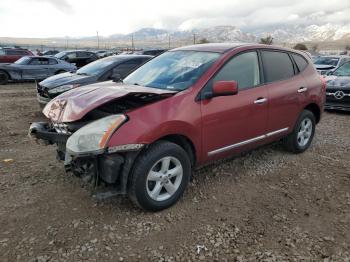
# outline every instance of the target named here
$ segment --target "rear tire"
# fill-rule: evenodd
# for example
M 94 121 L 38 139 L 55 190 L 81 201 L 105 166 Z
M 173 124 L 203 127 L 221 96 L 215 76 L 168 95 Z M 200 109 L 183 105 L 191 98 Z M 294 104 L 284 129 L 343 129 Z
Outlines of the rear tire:
M 177 202 L 182 195 L 190 179 L 191 169 L 191 165 L 190 160 L 185 150 L 176 144 L 165 141 L 159 141 L 152 145 L 144 152 L 140 156 L 136 161 L 131 176 L 128 193 L 129 197 L 136 205 L 145 210 L 150 211 L 159 211 L 168 208 Z
M 299 117 L 295 126 L 293 132 L 284 139 L 284 144 L 287 150 L 291 152 L 296 154 L 301 153 L 308 149 L 313 139 L 314 133 L 315 133 L 316 121 L 314 114 L 308 110 L 304 110 Z
M 10 79 L 8 73 L 2 70 L 0 70 L 0 85 L 4 85 L 8 83 L 9 79 Z

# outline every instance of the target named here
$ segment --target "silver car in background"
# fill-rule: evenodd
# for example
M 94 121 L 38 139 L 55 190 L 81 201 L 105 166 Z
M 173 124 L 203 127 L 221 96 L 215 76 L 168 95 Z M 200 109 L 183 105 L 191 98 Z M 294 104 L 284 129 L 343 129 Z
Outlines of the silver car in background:
M 66 72 L 73 72 L 77 69 L 75 65 L 69 63 L 59 59 L 52 57 L 30 56 L 26 56 L 21 58 L 14 63 L 6 63 L 0 64 L 0 84 L 5 84 L 10 81 L 36 80 L 42 80 L 50 76 Z

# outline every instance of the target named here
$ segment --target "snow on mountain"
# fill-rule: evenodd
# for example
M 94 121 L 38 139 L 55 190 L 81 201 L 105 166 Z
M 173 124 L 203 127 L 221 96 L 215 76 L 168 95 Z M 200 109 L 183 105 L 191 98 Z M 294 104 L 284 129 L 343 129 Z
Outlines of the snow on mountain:
M 315 41 L 333 41 L 342 39 L 345 37 L 349 37 L 350 33 L 350 25 L 336 25 L 328 23 L 323 25 L 296 26 L 287 26 L 278 28 L 264 32 L 253 32 L 259 37 L 267 35 L 271 35 L 276 42 L 290 42 L 297 43 L 295 42 Z
M 202 28 L 185 31 L 168 31 L 163 29 L 147 28 L 143 28 L 130 34 L 124 35 L 118 34 L 110 36 L 111 39 L 120 40 L 130 40 L 132 36 L 139 41 L 167 41 L 170 35 L 171 41 L 190 41 L 195 36 L 197 42 L 204 38 L 211 42 L 258 42 L 260 38 L 270 35 L 274 38 L 274 42 L 279 43 L 287 42 L 292 43 L 311 41 L 330 41 L 344 39 L 350 39 L 350 25 L 335 25 L 330 23 L 322 25 L 312 25 L 306 26 L 294 25 L 280 26 L 269 30 L 263 29 L 245 32 L 234 26 L 218 26 L 207 28 Z

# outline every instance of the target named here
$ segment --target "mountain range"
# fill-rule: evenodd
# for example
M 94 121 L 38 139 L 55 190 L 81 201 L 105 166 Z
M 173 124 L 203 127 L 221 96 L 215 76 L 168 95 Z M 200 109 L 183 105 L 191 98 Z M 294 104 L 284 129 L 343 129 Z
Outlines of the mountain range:
M 197 41 L 204 38 L 211 42 L 232 42 L 236 41 L 251 42 L 257 42 L 261 38 L 270 35 L 274 38 L 274 42 L 281 43 L 291 43 L 313 41 L 335 41 L 339 40 L 350 41 L 350 25 L 341 25 L 325 24 L 323 25 L 316 25 L 302 26 L 298 25 L 292 26 L 282 26 L 269 29 L 244 31 L 234 26 L 216 26 L 208 28 L 203 28 L 186 31 L 168 31 L 163 29 L 149 28 L 143 28 L 130 34 L 123 35 L 121 34 L 112 35 L 107 38 L 119 41 L 129 40 L 133 37 L 136 41 L 168 41 L 170 36 L 171 41 L 186 41 L 195 37 Z

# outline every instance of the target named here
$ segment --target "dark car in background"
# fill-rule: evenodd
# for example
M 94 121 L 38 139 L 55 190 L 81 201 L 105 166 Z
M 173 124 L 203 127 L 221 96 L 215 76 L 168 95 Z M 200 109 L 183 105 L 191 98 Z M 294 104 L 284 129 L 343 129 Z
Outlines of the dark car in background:
M 120 55 L 116 56 L 112 56 L 95 61 L 81 68 L 75 73 L 66 73 L 50 77 L 37 84 L 37 99 L 40 105 L 43 106 L 53 98 L 62 93 L 77 87 L 95 83 L 114 79 L 117 81 L 124 78 L 132 71 L 152 58 L 152 56 L 136 55 Z
M 115 52 L 110 50 L 97 50 L 99 51 L 95 51 L 96 55 L 100 58 L 102 58 L 110 56 L 114 54 L 115 54 Z
M 318 57 L 313 61 L 316 68 L 318 72 L 322 75 L 326 75 L 326 74 L 335 70 L 343 64 L 349 61 L 350 61 L 350 57 L 348 56 L 339 56 L 334 55 L 336 56 L 320 56 Z
M 14 63 L 6 63 L 0 64 L 0 84 L 5 84 L 9 81 L 34 80 L 41 80 L 53 75 L 58 74 L 65 72 L 75 71 L 77 69 L 74 65 L 58 59 L 53 57 L 30 56 L 26 56 L 19 59 Z
M 88 64 L 100 58 L 93 52 L 79 50 L 75 50 L 73 51 L 63 51 L 55 55 L 56 58 L 63 60 L 67 62 L 75 64 L 78 68 L 79 68 Z
M 147 50 L 135 51 L 134 54 L 147 55 L 157 56 L 167 51 L 167 49 L 145 49 Z
M 24 56 L 33 56 L 34 54 L 30 51 L 26 49 L 16 48 L 0 48 L 0 63 L 13 63 L 19 59 Z
M 350 111 L 350 61 L 341 66 L 331 74 L 328 78 L 326 89 L 326 100 L 325 109 L 332 110 L 341 110 Z
M 53 56 L 59 53 L 59 51 L 57 50 L 47 50 L 46 52 L 45 50 L 42 54 L 42 56 Z

